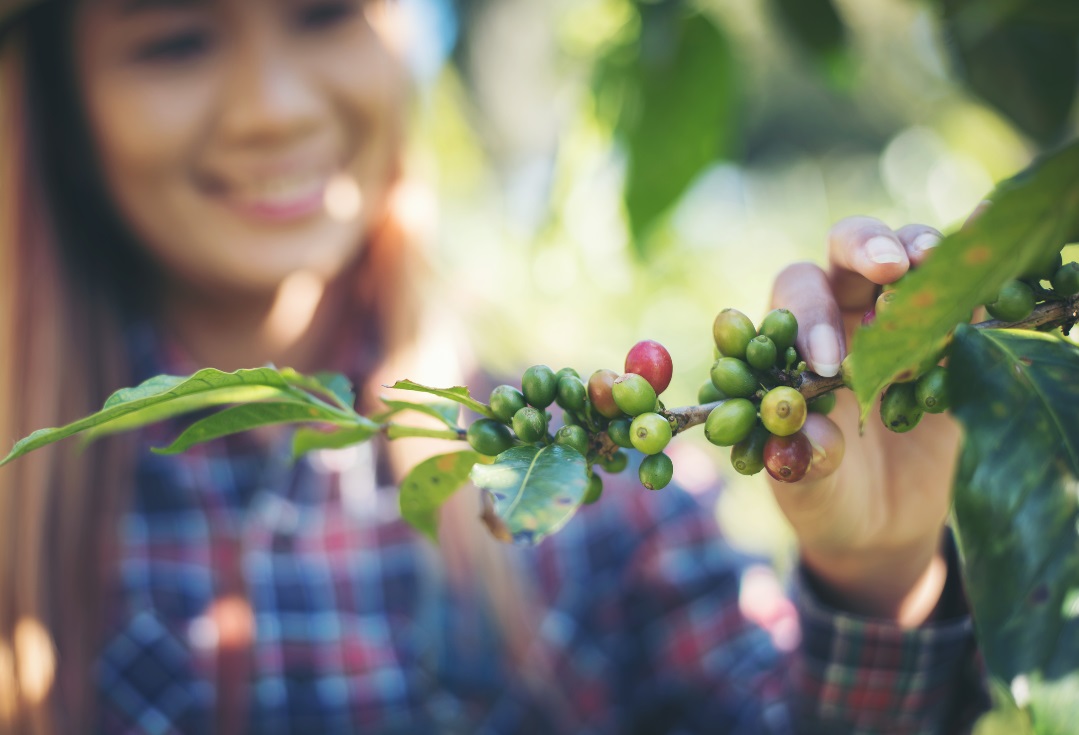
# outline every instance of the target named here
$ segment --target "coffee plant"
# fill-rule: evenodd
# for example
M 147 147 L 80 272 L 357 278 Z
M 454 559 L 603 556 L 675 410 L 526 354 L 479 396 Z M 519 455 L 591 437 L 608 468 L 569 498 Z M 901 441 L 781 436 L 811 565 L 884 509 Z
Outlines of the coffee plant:
M 274 424 L 294 424 L 293 457 L 318 449 L 342 448 L 378 437 L 434 437 L 466 445 L 418 464 L 405 478 L 399 491 L 402 517 L 435 541 L 439 506 L 469 480 L 484 492 L 488 510 L 483 519 L 496 538 L 531 545 L 562 528 L 583 505 L 602 501 L 603 477 L 635 466 L 643 491 L 660 491 L 672 481 L 675 468 L 666 450 L 673 438 L 702 423 L 707 441 L 730 450 L 732 468 L 747 476 L 765 470 L 779 482 L 798 482 L 812 466 L 813 446 L 801 430 L 809 411 L 831 411 L 836 390 L 853 390 L 864 422 L 879 401 L 880 420 L 894 432 L 914 431 L 923 414 L 949 410 L 963 427 L 964 437 L 954 483 L 954 520 L 979 639 L 1001 706 L 981 727 L 1044 733 L 1067 733 L 1079 714 L 1079 347 L 1064 337 L 1079 318 L 1079 264 L 1061 262 L 1062 246 L 1079 238 L 1079 142 L 1063 148 L 998 188 L 984 214 L 944 240 L 930 260 L 887 288 L 857 331 L 839 376 L 827 379 L 810 372 L 796 350 L 797 321 L 789 311 L 776 308 L 757 325 L 736 309 L 721 310 L 712 324 L 716 359 L 699 394 L 701 404 L 668 409 L 660 398 L 672 379 L 673 360 L 659 343 L 643 340 L 629 350 L 622 371 L 597 369 L 584 381 L 573 368 L 529 367 L 515 385 L 498 385 L 483 402 L 464 387 L 436 388 L 402 379 L 389 388 L 443 399 L 432 403 L 386 397 L 383 411 L 368 417 L 356 413 L 353 388 L 343 376 L 263 367 L 227 373 L 207 368 L 189 376 L 161 375 L 113 394 L 99 412 L 62 427 L 42 429 L 17 442 L 0 467 L 39 447 L 79 434 L 88 440 L 207 408 L 220 408 L 190 425 L 158 453 L 173 454 L 226 435 Z M 436 419 L 438 429 L 400 422 L 406 411 Z M 971 312 L 983 304 L 993 319 L 971 325 Z M 477 417 L 462 427 L 460 406 Z

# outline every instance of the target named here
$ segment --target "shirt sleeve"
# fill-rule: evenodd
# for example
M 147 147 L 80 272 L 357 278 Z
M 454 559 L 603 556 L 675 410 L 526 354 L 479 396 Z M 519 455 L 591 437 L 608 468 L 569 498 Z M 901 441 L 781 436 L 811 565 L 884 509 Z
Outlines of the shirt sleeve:
M 760 615 L 747 608 L 747 580 L 761 570 L 719 540 L 714 522 L 687 497 L 678 508 L 642 536 L 632 558 L 623 600 L 639 659 L 625 663 L 638 673 L 623 692 L 629 698 L 627 732 L 694 733 L 698 732 L 862 735 L 959 732 L 959 719 L 979 711 L 978 687 L 968 685 L 976 656 L 971 620 L 964 612 L 909 631 L 887 621 L 862 618 L 826 607 L 803 570 L 798 571 L 791 598 L 779 600 L 791 613 Z M 955 564 L 949 564 L 949 585 L 957 584 Z

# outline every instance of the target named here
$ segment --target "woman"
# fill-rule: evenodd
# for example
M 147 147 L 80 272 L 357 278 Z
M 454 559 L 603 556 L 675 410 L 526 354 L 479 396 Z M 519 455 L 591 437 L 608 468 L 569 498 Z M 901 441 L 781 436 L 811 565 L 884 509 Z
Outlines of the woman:
M 464 493 L 455 498 L 440 555 L 385 510 L 403 465 L 381 450 L 333 468 L 318 458 L 284 467 L 280 432 L 234 437 L 170 459 L 146 451 L 176 430 L 170 425 L 108 440 L 78 458 L 63 447 L 34 454 L 0 471 L 0 723 L 11 732 L 862 732 L 946 731 L 973 701 L 962 689 L 974 649 L 943 527 L 955 428 L 936 416 L 911 436 L 892 437 L 874 427 L 857 440 L 854 407 L 843 397 L 837 425 L 817 417 L 809 427 L 822 451 L 811 479 L 775 492 L 802 541 L 801 647 L 788 654 L 738 609 L 742 562 L 717 539 L 714 523 L 680 492 L 611 494 L 534 552 L 494 546 L 477 536 Z M 376 386 L 380 371 L 397 378 L 417 338 L 415 275 L 394 209 L 407 85 L 392 3 L 354 0 L 39 0 L 12 21 L 3 48 L 3 178 L 0 363 L 1 434 L 10 440 L 95 410 L 111 390 L 160 372 L 185 373 L 206 365 L 228 370 L 271 362 L 305 371 L 342 369 L 360 386 Z M 801 349 L 817 372 L 834 375 L 844 351 L 845 329 L 868 307 L 875 284 L 894 280 L 924 256 L 937 235 L 925 226 L 892 231 L 871 219 L 838 224 L 831 236 L 832 278 L 805 264 L 786 269 L 776 283 L 775 302 L 793 308 L 804 328 Z

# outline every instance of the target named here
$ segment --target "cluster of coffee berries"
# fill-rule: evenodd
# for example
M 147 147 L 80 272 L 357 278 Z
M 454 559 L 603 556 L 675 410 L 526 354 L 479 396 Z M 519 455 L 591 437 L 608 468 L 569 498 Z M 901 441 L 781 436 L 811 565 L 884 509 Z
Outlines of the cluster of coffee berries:
M 710 379 L 700 389 L 698 397 L 702 405 L 718 401 L 705 420 L 705 436 L 712 444 L 731 448 L 731 462 L 736 472 L 752 476 L 763 469 L 780 482 L 796 482 L 804 477 L 812 461 L 812 445 L 802 430 L 808 411 L 830 412 L 835 403 L 834 395 L 829 393 L 808 403 L 799 391 L 790 385 L 806 367 L 795 348 L 798 326 L 796 318 L 787 309 L 776 309 L 767 314 L 758 329 L 746 315 L 734 309 L 725 309 L 717 315 L 713 327 L 717 358 L 711 368 Z
M 672 423 L 659 412 L 663 407 L 658 397 L 669 385 L 674 370 L 670 353 L 658 342 L 647 340 L 635 344 L 627 354 L 624 370 L 621 374 L 609 369 L 596 370 L 585 383 L 573 368 L 564 368 L 554 373 L 547 365 L 532 366 L 523 373 L 520 389 L 510 385 L 499 385 L 490 394 L 489 405 L 494 418 L 477 420 L 467 429 L 467 439 L 472 448 L 484 455 L 495 456 L 518 444 L 560 444 L 571 447 L 585 457 L 589 468 L 589 484 L 584 503 L 594 503 L 602 494 L 602 478 L 593 471 L 596 465 L 611 474 L 623 471 L 629 463 L 628 449 L 635 449 L 646 455 L 639 465 L 639 479 L 648 490 L 659 490 L 669 483 L 673 474 L 673 462 L 663 451 L 673 436 Z M 554 417 L 546 410 L 552 403 L 561 407 L 563 424 L 553 434 L 549 426 Z
M 1007 282 L 998 293 L 995 299 L 984 306 L 991 317 L 1006 322 L 1016 322 L 1029 317 L 1037 304 L 1043 301 L 1069 297 L 1079 294 L 1079 263 L 1071 262 L 1064 264 L 1059 253 L 1048 262 L 1033 267 L 1018 278 Z M 1044 288 L 1041 282 L 1049 282 L 1050 288 Z

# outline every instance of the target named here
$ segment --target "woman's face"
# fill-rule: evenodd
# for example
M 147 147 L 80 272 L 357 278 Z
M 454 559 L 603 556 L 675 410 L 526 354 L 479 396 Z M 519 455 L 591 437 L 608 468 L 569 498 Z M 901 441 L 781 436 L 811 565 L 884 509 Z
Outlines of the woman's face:
M 75 22 L 77 74 L 106 187 L 129 228 L 171 276 L 196 286 L 261 291 L 277 287 L 289 274 L 303 268 L 331 278 L 355 255 L 382 208 L 394 174 L 408 85 L 402 59 L 379 20 L 386 7 L 370 0 L 81 0 Z

